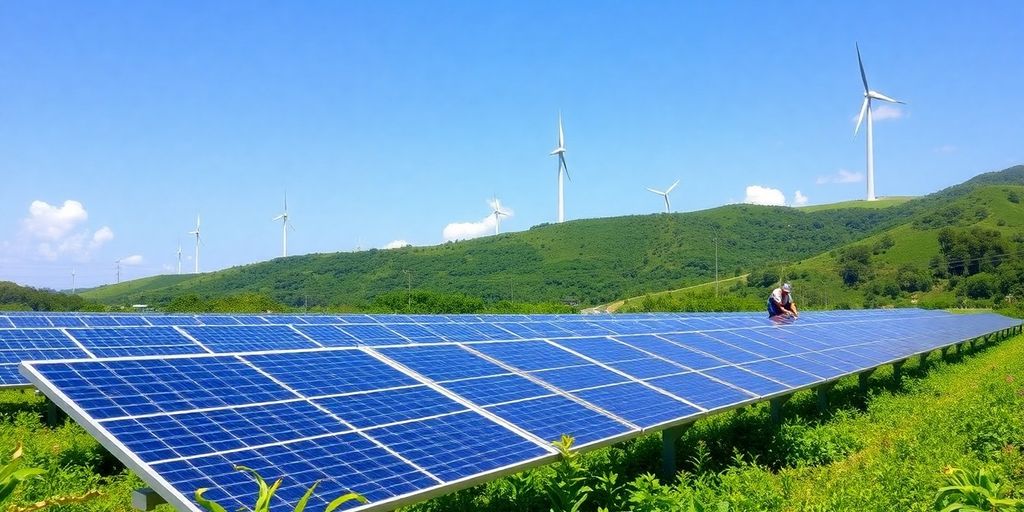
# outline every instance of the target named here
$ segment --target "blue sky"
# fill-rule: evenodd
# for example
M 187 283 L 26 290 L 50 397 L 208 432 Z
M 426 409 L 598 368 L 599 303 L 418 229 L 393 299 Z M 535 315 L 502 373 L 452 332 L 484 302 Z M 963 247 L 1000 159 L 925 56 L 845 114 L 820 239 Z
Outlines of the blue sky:
M 74 267 L 79 287 L 113 282 L 115 259 L 124 259 L 122 279 L 174 271 L 179 239 L 190 271 L 194 216 L 203 215 L 203 271 L 274 258 L 280 254 L 280 225 L 274 222 L 287 188 L 293 224 L 288 253 L 332 252 L 383 246 L 398 239 L 417 245 L 437 245 L 449 223 L 479 223 L 489 214 L 492 193 L 515 214 L 502 221 L 502 230 L 523 230 L 556 216 L 556 161 L 547 154 L 555 147 L 558 110 L 564 114 L 569 172 L 565 195 L 567 219 L 653 213 L 664 206 L 646 187 L 663 188 L 680 179 L 671 204 L 681 212 L 745 201 L 748 185 L 776 189 L 792 204 L 798 189 L 811 205 L 864 197 L 864 140 L 852 134 L 862 95 L 853 43 L 860 42 L 871 87 L 909 103 L 878 114 L 875 126 L 877 195 L 923 195 L 983 172 L 1024 163 L 1024 51 L 1024 2 L 786 2 L 629 3 L 625 2 L 18 2 L 0 4 L 0 280 L 68 289 Z

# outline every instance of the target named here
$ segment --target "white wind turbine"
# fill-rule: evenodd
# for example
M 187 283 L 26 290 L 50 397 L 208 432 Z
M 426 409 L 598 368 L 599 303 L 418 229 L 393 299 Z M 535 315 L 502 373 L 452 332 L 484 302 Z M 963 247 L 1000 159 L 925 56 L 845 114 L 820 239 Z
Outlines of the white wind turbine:
M 285 194 L 284 203 L 284 209 L 283 213 L 273 218 L 272 221 L 282 220 L 283 249 L 282 256 L 287 257 L 287 236 L 288 228 L 295 229 L 289 221 L 289 218 L 287 202 L 287 194 Z
M 566 151 L 565 147 L 561 113 L 559 111 L 559 129 L 557 147 L 549 154 L 553 156 L 557 154 L 558 162 L 558 223 L 564 222 L 564 192 L 563 175 L 571 180 L 568 173 L 564 156 Z
M 664 192 L 650 188 L 646 189 L 651 192 L 659 195 L 663 197 L 665 204 L 666 209 L 665 213 L 671 213 L 671 206 L 670 202 L 669 195 L 679 183 L 679 180 L 677 180 Z
M 177 274 L 180 275 L 181 273 L 181 261 L 182 251 L 181 249 L 180 238 L 178 242 L 177 253 Z
M 200 232 L 200 216 L 197 214 L 196 226 L 194 231 L 187 232 L 191 235 L 195 235 L 196 242 L 195 243 L 195 273 L 198 274 L 200 267 L 199 262 L 201 237 Z
M 859 45 L 856 45 L 859 66 L 864 88 L 864 101 L 863 101 L 854 135 L 858 133 L 860 126 L 866 115 L 867 119 L 866 131 L 867 157 L 867 201 L 876 201 L 874 187 L 873 137 L 873 124 L 871 106 L 872 100 L 878 100 L 893 103 L 905 104 L 905 102 L 889 97 L 876 91 L 871 90 L 868 85 L 859 49 Z
M 509 213 L 502 208 L 498 199 L 494 197 L 491 204 L 493 210 L 492 215 L 494 215 L 495 221 L 495 235 L 499 234 L 500 220 L 501 216 L 509 216 Z

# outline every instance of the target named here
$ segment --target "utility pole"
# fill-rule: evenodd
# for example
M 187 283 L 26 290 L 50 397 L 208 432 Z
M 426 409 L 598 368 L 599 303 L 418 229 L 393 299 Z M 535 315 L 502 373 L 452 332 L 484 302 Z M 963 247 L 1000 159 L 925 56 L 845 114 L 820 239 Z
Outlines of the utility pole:
M 411 310 L 411 304 L 412 300 L 411 291 L 411 274 L 409 270 L 406 269 L 402 272 L 406 274 L 407 280 L 407 297 L 408 301 L 407 303 L 410 310 Z

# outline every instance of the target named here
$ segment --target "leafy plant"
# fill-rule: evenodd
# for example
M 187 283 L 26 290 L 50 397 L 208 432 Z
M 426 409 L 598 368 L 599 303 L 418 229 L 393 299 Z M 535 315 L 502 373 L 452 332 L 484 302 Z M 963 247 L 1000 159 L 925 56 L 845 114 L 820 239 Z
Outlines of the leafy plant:
M 585 484 L 584 470 L 578 458 L 578 453 L 571 451 L 574 440 L 572 436 L 563 434 L 560 440 L 552 443 L 559 451 L 562 459 L 554 466 L 555 476 L 548 485 L 547 492 L 552 506 L 551 512 L 578 512 L 588 498 L 593 489 Z
M 252 512 L 270 512 L 270 503 L 273 496 L 282 483 L 283 478 L 277 480 L 270 486 L 256 470 L 242 465 L 237 465 L 234 470 L 248 472 L 254 479 L 258 485 L 258 494 Z M 335 499 L 328 504 L 323 512 L 331 512 L 347 502 L 356 501 L 367 504 L 366 498 L 354 492 L 349 492 Z M 196 502 L 209 512 L 227 512 L 225 508 L 216 502 L 202 496 L 209 488 L 201 488 L 196 490 L 195 497 Z M 303 512 L 311 496 L 320 482 L 318 481 L 313 483 L 294 508 L 294 512 Z
M 1024 500 L 1006 498 L 1006 489 L 996 476 L 985 467 L 971 473 L 959 468 L 949 468 L 946 472 L 948 485 L 939 489 L 936 494 L 934 501 L 934 509 L 946 512 L 1024 511 Z
M 9 463 L 0 469 L 0 503 L 6 502 L 12 495 L 19 485 L 30 479 L 46 474 L 44 470 L 37 468 L 22 468 L 24 452 L 20 443 L 16 448 Z M 91 490 L 81 495 L 73 496 L 64 496 L 46 499 L 24 506 L 12 506 L 8 507 L 8 512 L 30 512 L 57 505 L 65 505 L 84 502 L 100 495 L 99 491 Z

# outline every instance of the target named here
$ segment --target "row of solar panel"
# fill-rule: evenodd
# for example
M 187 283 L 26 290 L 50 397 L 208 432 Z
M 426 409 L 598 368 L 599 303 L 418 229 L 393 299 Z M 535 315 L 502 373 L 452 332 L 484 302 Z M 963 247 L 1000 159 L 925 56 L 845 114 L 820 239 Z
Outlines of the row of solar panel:
M 393 324 L 474 323 L 513 322 L 522 323 L 579 321 L 580 315 L 403 315 L 392 314 L 372 315 L 359 314 L 345 315 L 177 315 L 66 313 L 41 314 L 33 312 L 27 313 L 0 315 L 0 329 L 26 328 L 181 326 L 210 325 L 274 325 Z M 764 318 L 760 313 L 662 313 L 654 314 L 591 315 L 582 318 L 595 322 L 629 320 L 660 319 L 702 319 L 714 323 L 734 323 L 735 319 Z M 894 317 L 909 315 L 921 310 L 907 309 L 892 309 L 888 310 L 870 310 L 821 312 L 817 317 L 822 320 L 847 318 L 851 314 L 859 315 Z M 721 325 L 726 328 L 735 325 Z
M 1018 325 L 1019 321 L 996 315 L 960 316 L 919 312 L 894 321 L 881 317 L 830 324 L 799 324 L 699 333 L 647 333 L 616 336 L 582 336 L 548 340 L 322 348 L 301 351 L 235 355 L 174 356 L 152 359 L 25 363 L 22 372 L 90 429 L 102 442 L 178 507 L 198 510 L 188 497 L 199 487 L 212 487 L 209 496 L 240 506 L 251 493 L 251 482 L 231 470 L 235 463 L 253 467 L 269 478 L 287 477 L 279 493 L 281 504 L 295 505 L 308 483 L 322 479 L 319 496 L 333 496 L 353 489 L 371 500 L 369 507 L 394 506 L 419 494 L 555 457 L 549 441 L 569 433 L 583 446 L 606 443 L 687 421 L 695 417 L 801 389 L 922 352 Z
M 162 326 L 138 327 L 56 328 L 29 328 L 0 330 L 0 385 L 11 386 L 25 385 L 26 381 L 18 374 L 16 366 L 20 361 L 31 360 L 149 356 L 186 354 L 247 352 L 341 346 L 458 342 L 530 339 L 557 339 L 570 337 L 706 331 L 722 330 L 723 326 L 761 328 L 776 325 L 761 316 L 731 316 L 720 319 L 659 317 L 646 315 L 640 318 L 594 317 L 571 317 L 562 321 L 446 323 L 422 323 L 306 325 Z M 814 312 L 804 325 L 824 322 L 835 315 Z M 944 312 L 919 312 L 918 315 L 943 316 Z M 879 319 L 879 315 L 857 316 L 858 320 Z

